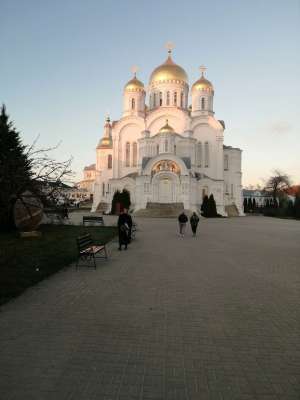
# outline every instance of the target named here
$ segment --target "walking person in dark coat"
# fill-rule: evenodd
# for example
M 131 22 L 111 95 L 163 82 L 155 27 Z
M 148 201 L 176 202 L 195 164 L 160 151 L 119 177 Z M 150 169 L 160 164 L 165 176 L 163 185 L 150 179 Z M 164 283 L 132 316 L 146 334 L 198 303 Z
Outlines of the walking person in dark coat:
M 183 210 L 183 212 L 179 215 L 178 219 L 179 223 L 179 228 L 180 236 L 184 237 L 185 227 L 186 229 L 186 224 L 188 221 L 188 219 L 186 215 Z
M 132 219 L 130 215 L 127 213 L 127 209 L 124 209 L 122 213 L 119 215 L 118 222 L 119 245 L 119 249 L 121 252 L 122 248 L 123 244 L 126 251 L 127 247 L 131 240 Z
M 194 238 L 196 235 L 197 227 L 199 222 L 199 218 L 198 216 L 194 211 L 191 217 L 190 216 L 190 221 L 191 227 L 193 234 Z

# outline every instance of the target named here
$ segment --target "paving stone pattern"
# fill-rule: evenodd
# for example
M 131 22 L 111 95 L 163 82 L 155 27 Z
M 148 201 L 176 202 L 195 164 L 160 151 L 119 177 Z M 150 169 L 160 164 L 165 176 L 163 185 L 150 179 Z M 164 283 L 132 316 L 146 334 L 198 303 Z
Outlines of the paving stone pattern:
M 140 231 L 128 251 L 117 252 L 117 243 L 113 243 L 109 262 L 98 260 L 98 270 L 69 267 L 27 291 L 21 296 L 2 307 L 0 315 L 0 400 L 7 400 L 139 400 L 256 400 L 300 399 L 300 324 L 299 320 L 300 298 L 299 260 L 300 252 L 300 222 L 260 217 L 201 220 L 198 238 L 193 238 L 189 230 L 184 238 L 178 237 L 176 219 L 138 219 Z

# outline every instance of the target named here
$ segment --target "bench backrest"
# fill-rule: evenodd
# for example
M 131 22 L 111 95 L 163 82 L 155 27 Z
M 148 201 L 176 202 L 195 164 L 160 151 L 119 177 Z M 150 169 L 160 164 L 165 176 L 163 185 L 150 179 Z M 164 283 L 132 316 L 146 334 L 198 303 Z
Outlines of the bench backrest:
M 102 225 L 104 225 L 104 221 L 103 217 L 99 216 L 83 216 L 83 224 L 85 224 L 85 222 L 91 222 L 98 223 Z
M 92 245 L 92 239 L 90 234 L 86 234 L 77 238 L 77 244 L 79 252 L 83 250 Z

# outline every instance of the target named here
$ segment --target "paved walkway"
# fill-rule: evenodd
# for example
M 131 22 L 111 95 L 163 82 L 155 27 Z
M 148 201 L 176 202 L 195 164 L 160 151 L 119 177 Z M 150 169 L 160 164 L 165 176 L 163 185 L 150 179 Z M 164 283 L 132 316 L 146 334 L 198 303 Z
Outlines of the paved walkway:
M 138 237 L 127 252 L 113 251 L 109 262 L 99 262 L 98 270 L 68 268 L 26 292 L 22 296 L 2 307 L 0 315 L 0 400 L 7 400 L 156 400 L 206 400 L 300 399 L 300 322 L 299 318 L 300 302 L 300 264 L 300 222 L 258 217 L 239 218 L 201 221 L 199 236 L 180 238 L 175 233 L 176 221 L 168 219 L 139 220 L 140 230 Z

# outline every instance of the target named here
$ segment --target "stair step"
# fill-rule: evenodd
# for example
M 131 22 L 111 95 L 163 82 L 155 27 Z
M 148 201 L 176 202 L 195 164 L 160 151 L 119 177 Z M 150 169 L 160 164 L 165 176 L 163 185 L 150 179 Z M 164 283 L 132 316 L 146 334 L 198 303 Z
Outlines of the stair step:
M 141 209 L 135 212 L 134 215 L 137 216 L 143 217 L 162 218 L 175 218 L 184 210 L 184 206 L 183 203 L 156 203 L 148 202 L 145 209 Z

